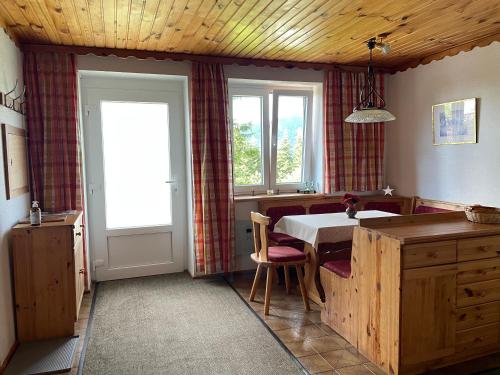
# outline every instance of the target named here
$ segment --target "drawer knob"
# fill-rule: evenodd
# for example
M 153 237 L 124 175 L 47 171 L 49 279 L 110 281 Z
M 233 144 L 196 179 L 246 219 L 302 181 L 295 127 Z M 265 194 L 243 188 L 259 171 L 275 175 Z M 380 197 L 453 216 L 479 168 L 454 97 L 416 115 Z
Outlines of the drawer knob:
M 81 236 L 82 234 L 82 232 L 76 232 L 75 235 L 77 236 Z
M 464 288 L 464 292 L 466 293 L 468 297 L 472 297 L 474 296 L 474 292 L 470 289 L 468 288 Z

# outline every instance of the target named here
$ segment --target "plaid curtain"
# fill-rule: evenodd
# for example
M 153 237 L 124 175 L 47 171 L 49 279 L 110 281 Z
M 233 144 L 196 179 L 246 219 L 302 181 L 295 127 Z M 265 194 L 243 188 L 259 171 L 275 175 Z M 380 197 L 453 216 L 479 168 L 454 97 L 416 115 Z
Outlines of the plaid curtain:
M 384 134 L 384 123 L 359 124 L 347 123 L 343 120 L 350 114 L 359 101 L 360 92 L 364 88 L 367 77 L 365 73 L 332 70 L 325 73 L 324 90 L 324 184 L 326 193 L 338 191 L 372 191 L 381 189 L 383 182 Z M 384 92 L 384 78 L 382 74 L 376 74 L 376 88 L 383 98 Z
M 26 91 L 28 142 L 32 199 L 39 201 L 42 209 L 49 212 L 57 212 L 74 209 L 82 209 L 81 173 L 77 113 L 77 75 L 74 55 L 58 53 L 26 51 L 24 55 L 24 76 Z
M 228 101 L 227 84 L 222 65 L 216 64 L 193 63 L 191 81 L 191 127 L 194 209 L 195 239 L 196 273 L 208 274 L 231 271 L 234 261 L 234 219 L 231 136 L 228 114 Z

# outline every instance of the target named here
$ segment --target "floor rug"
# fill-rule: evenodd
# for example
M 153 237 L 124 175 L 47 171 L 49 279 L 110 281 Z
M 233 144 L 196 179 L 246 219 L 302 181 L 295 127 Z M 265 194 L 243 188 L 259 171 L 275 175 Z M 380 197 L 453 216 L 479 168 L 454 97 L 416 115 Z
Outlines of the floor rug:
M 140 374 L 144 375 L 163 374 L 254 374 L 259 375 L 304 374 L 304 370 L 273 336 L 249 308 L 222 278 L 193 280 L 189 275 L 182 273 L 114 281 L 102 282 L 98 286 L 92 321 L 89 325 L 88 342 L 82 369 L 83 375 Z

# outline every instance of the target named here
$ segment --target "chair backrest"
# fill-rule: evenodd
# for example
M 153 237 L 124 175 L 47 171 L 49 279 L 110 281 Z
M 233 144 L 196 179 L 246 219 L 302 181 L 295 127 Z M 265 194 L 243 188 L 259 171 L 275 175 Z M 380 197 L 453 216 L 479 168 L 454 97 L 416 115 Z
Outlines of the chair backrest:
M 291 205 L 289 206 L 269 207 L 266 213 L 270 220 L 269 224 L 269 228 L 272 232 L 274 230 L 274 226 L 283 216 L 294 215 L 306 215 L 306 210 L 303 206 L 299 205 Z
M 318 203 L 316 204 L 312 204 L 309 208 L 309 214 L 313 214 L 334 213 L 343 212 L 347 209 L 346 208 L 342 203 Z
M 251 217 L 253 229 L 254 246 L 254 250 L 257 257 L 262 261 L 268 261 L 268 249 L 269 245 L 268 234 L 268 227 L 272 219 L 257 212 L 251 212 Z

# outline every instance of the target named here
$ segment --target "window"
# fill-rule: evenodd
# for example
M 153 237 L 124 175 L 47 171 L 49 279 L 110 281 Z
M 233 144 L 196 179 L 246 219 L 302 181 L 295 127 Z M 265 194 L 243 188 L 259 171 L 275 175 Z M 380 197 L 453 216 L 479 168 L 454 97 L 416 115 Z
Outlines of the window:
M 170 160 L 169 109 L 167 103 L 118 102 L 111 101 L 101 101 L 105 185 L 106 217 L 106 228 L 111 229 L 166 225 L 170 225 L 172 216 L 171 185 L 165 182 L 170 180 Z M 140 123 L 141 131 L 137 130 Z
M 234 181 L 235 185 L 244 186 L 264 185 L 263 136 L 263 97 L 259 96 L 248 96 L 236 95 L 232 97 L 233 129 L 233 148 L 234 154 L 237 160 L 234 164 Z
M 269 87 L 241 86 L 230 86 L 231 108 L 233 135 L 233 172 L 235 189 L 236 193 L 263 193 L 270 189 L 284 191 L 296 191 L 309 177 L 308 164 L 309 146 L 307 142 L 308 131 L 311 121 L 312 91 L 307 91 L 301 88 L 281 90 Z

